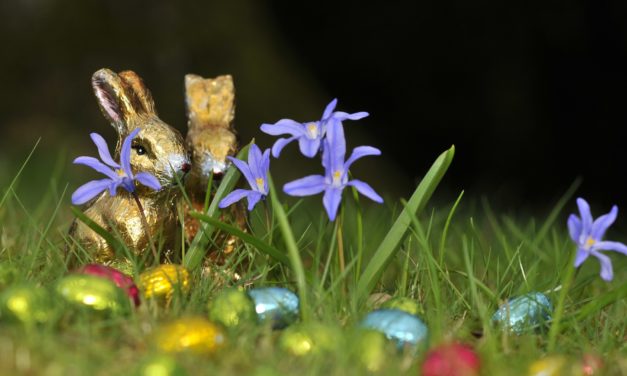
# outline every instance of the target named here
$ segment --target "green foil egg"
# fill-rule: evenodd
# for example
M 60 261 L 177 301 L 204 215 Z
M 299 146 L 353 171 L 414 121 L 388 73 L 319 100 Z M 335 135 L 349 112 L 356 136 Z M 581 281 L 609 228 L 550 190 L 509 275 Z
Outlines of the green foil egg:
M 372 372 L 377 372 L 384 366 L 386 359 L 389 355 L 388 349 L 389 343 L 385 335 L 377 331 L 371 330 L 360 330 L 355 333 L 351 340 L 352 350 L 356 358 L 363 367 Z
M 420 306 L 418 302 L 412 299 L 405 297 L 395 297 L 383 303 L 380 308 L 387 309 L 396 309 L 414 315 L 418 315 L 424 313 Z
M 72 274 L 64 277 L 58 281 L 55 288 L 57 293 L 66 301 L 76 306 L 89 308 L 94 311 L 115 314 L 125 314 L 131 311 L 131 303 L 125 292 L 111 281 L 107 279 L 91 275 L 79 274 Z
M 303 323 L 291 326 L 284 330 L 279 341 L 279 346 L 285 351 L 296 356 L 303 356 L 313 354 L 319 354 L 327 352 L 331 352 L 337 349 L 341 348 L 341 344 L 342 337 L 338 329 L 319 323 L 311 322 L 305 324 Z
M 45 323 L 53 319 L 55 312 L 54 306 L 48 290 L 42 287 L 27 284 L 10 287 L 0 295 L 0 319 L 3 321 L 17 321 L 29 326 L 37 324 Z
M 209 320 L 219 323 L 226 327 L 231 328 L 236 327 L 244 323 L 253 323 L 256 319 L 256 314 L 253 302 L 246 292 L 240 289 L 228 289 L 223 291 L 208 303 L 209 307 Z
M 187 376 L 188 374 L 186 370 L 171 356 L 163 354 L 151 356 L 143 360 L 133 375 L 136 376 Z

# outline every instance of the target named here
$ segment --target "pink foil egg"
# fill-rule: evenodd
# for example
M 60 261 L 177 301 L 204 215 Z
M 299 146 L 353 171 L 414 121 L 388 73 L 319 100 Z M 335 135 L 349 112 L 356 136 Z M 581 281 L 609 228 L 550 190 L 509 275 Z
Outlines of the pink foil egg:
M 469 346 L 456 343 L 444 344 L 432 349 L 428 352 L 422 365 L 422 376 L 474 376 L 479 375 L 480 363 L 479 357 L 473 349 Z
M 99 264 L 88 264 L 78 269 L 77 272 L 81 274 L 86 274 L 100 277 L 111 280 L 113 282 L 120 288 L 124 290 L 134 303 L 136 307 L 140 305 L 139 292 L 138 288 L 131 277 L 112 267 Z

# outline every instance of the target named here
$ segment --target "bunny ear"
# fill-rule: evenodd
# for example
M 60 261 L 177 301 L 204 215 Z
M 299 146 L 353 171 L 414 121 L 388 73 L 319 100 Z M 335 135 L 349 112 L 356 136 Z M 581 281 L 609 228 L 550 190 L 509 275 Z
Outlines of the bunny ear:
M 100 107 L 103 113 L 116 129 L 120 136 L 124 135 L 128 133 L 128 118 L 135 113 L 134 107 L 127 93 L 127 89 L 119 76 L 111 70 L 105 68 L 99 70 L 92 75 L 92 86 Z
M 185 84 L 186 102 L 188 117 L 188 125 L 190 128 L 222 128 L 230 131 L 232 127 L 235 105 L 234 101 L 235 97 L 235 91 L 232 76 L 226 75 L 206 79 L 200 76 L 188 73 L 185 77 Z
M 156 115 L 154 101 L 150 92 L 144 84 L 142 79 L 133 71 L 122 71 L 118 75 L 132 92 L 133 99 L 133 103 L 136 107 L 135 110 L 139 113 L 143 112 Z

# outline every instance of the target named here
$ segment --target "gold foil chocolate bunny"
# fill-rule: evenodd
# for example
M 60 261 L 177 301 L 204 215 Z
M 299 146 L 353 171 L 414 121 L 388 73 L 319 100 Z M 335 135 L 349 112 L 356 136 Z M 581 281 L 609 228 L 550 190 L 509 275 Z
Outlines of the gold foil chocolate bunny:
M 185 76 L 186 101 L 188 118 L 188 132 L 186 141 L 193 158 L 192 169 L 189 178 L 186 182 L 186 189 L 191 199 L 193 208 L 198 211 L 202 211 L 208 182 L 212 173 L 217 180 L 225 172 L 229 164 L 227 157 L 234 155 L 237 151 L 237 140 L 233 125 L 235 102 L 235 96 L 233 80 L 229 74 L 207 79 L 197 75 L 189 74 Z M 188 216 L 185 226 L 186 235 L 190 242 L 196 234 L 199 227 L 198 221 Z M 245 228 L 245 215 L 239 206 L 233 205 L 227 214 L 233 216 L 240 227 Z M 218 240 L 222 253 L 229 253 L 233 250 L 236 238 L 228 236 Z M 216 257 L 214 252 L 210 257 Z
M 152 96 L 138 75 L 130 70 L 117 74 L 108 69 L 101 69 L 92 76 L 92 86 L 102 112 L 117 132 L 119 137 L 116 152 L 119 156 L 122 141 L 129 133 L 138 128 L 140 132 L 133 141 L 130 160 L 133 172 L 141 171 L 150 173 L 158 179 L 162 187 L 158 192 L 137 184 L 137 193 L 145 214 L 147 227 L 143 223 L 140 211 L 132 195 L 123 189 L 119 189 L 114 197 L 107 190 L 90 202 L 84 212 L 89 218 L 109 232 L 118 232 L 128 247 L 137 254 L 142 254 L 149 248 L 149 239 L 158 240 L 162 239 L 165 251 L 175 241 L 177 224 L 176 215 L 176 205 L 180 190 L 176 183 L 191 169 L 190 162 L 183 138 L 179 132 L 159 119 L 155 110 Z M 97 262 L 109 262 L 115 259 L 114 251 L 107 242 L 84 223 L 75 221 L 69 233 L 82 245 L 93 252 Z

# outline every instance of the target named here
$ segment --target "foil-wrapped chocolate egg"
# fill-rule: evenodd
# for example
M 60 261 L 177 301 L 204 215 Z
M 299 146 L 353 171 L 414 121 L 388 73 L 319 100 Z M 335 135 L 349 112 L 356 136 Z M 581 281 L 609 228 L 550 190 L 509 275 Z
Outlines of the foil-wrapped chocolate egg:
M 326 352 L 331 352 L 338 348 L 343 348 L 340 344 L 342 338 L 339 330 L 320 323 L 309 322 L 291 326 L 282 333 L 279 342 L 279 346 L 285 351 L 295 356 L 301 356 L 313 354 L 320 354 Z
M 147 357 L 142 361 L 133 374 L 135 376 L 187 376 L 188 372 L 171 356 L 164 354 L 160 354 Z
M 45 323 L 53 319 L 55 315 L 55 311 L 53 302 L 47 289 L 33 285 L 27 284 L 10 287 L 0 294 L 0 321 L 16 321 L 28 326 Z
M 421 367 L 423 376 L 439 376 L 443 375 L 452 376 L 477 376 L 480 372 L 480 359 L 476 352 L 471 347 L 456 343 L 444 344 L 430 350 L 427 354 Z
M 384 334 L 378 331 L 360 329 L 360 330 L 352 334 L 350 344 L 354 355 L 361 365 L 369 371 L 374 372 L 380 371 L 385 363 L 388 356 L 389 356 L 388 347 L 392 346 Z
M 230 328 L 235 327 L 246 322 L 250 323 L 255 322 L 256 317 L 255 308 L 252 300 L 246 292 L 242 289 L 233 288 L 225 290 L 220 293 L 208 303 L 209 307 L 209 319 Z
M 389 339 L 394 341 L 399 349 L 410 347 L 414 348 L 426 342 L 428 331 L 426 326 L 417 316 L 395 309 L 381 309 L 370 312 L 361 322 L 360 327 L 371 329 L 381 332 Z
M 536 361 L 532 363 L 529 367 L 528 374 L 530 376 L 559 376 L 571 374 L 568 371 L 568 365 L 567 360 L 564 356 L 554 355 Z
M 416 316 L 422 313 L 424 313 L 417 301 L 406 297 L 394 297 L 384 302 L 379 308 L 386 309 L 397 309 L 408 313 Z
M 200 317 L 187 317 L 173 321 L 162 326 L 156 331 L 155 340 L 157 346 L 163 351 L 174 353 L 186 351 L 198 354 L 210 354 L 214 353 L 225 346 L 226 342 L 226 336 L 220 327 L 204 318 Z
M 551 320 L 552 306 L 549 300 L 544 294 L 537 292 L 532 292 L 521 296 L 510 299 L 507 303 L 501 305 L 492 317 L 492 322 L 517 334 L 520 334 L 528 330 L 542 328 Z
M 293 292 L 285 288 L 273 287 L 265 287 L 263 288 L 255 288 L 248 291 L 248 294 L 253 302 L 258 319 L 258 321 L 263 323 L 267 322 L 271 323 L 272 328 L 279 329 L 286 327 L 298 319 L 299 313 L 299 299 Z
M 146 299 L 161 298 L 168 300 L 175 294 L 187 294 L 190 289 L 190 275 L 186 268 L 180 265 L 170 264 L 162 264 L 147 270 L 140 274 L 139 279 L 139 287 Z
M 66 301 L 76 306 L 89 308 L 95 311 L 114 314 L 125 314 L 129 312 L 131 308 L 131 304 L 125 292 L 117 286 L 110 280 L 92 275 L 80 274 L 71 274 L 64 277 L 58 281 L 55 287 L 56 292 Z
M 76 273 L 92 275 L 108 279 L 126 292 L 130 299 L 134 302 L 135 306 L 139 306 L 140 302 L 139 295 L 139 291 L 132 278 L 131 277 L 112 267 L 98 264 L 88 264 L 78 269 Z

